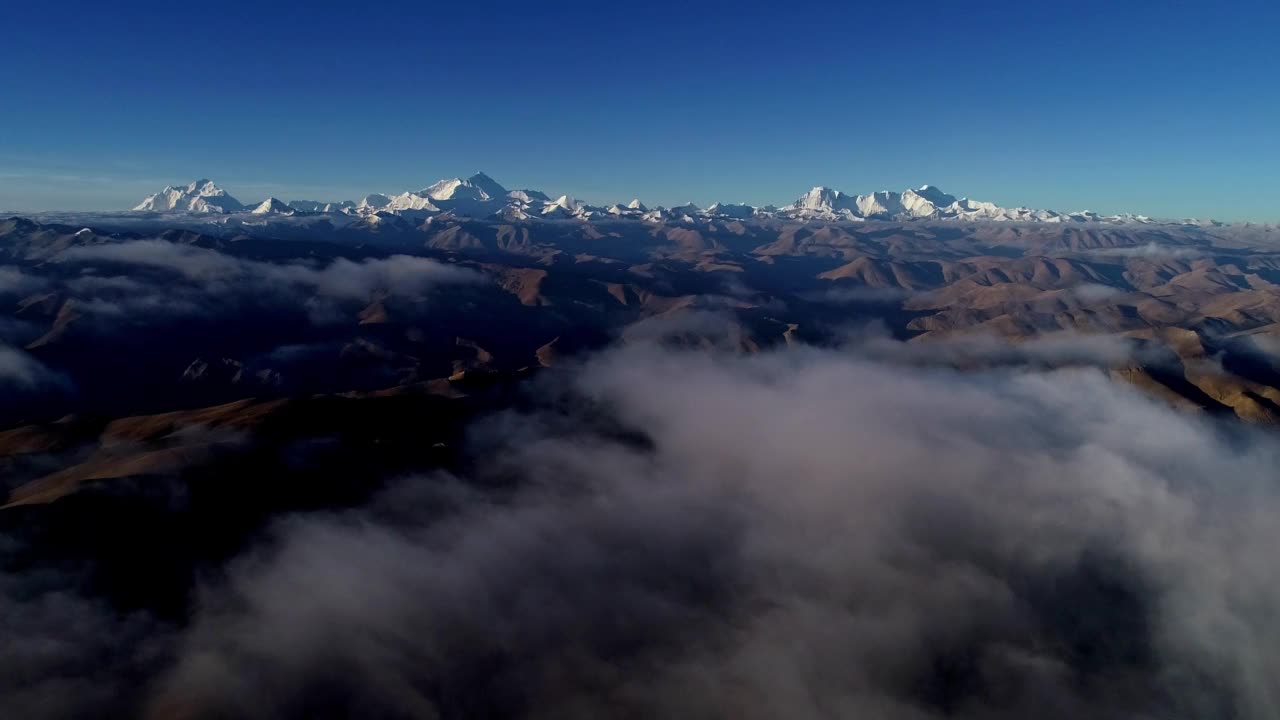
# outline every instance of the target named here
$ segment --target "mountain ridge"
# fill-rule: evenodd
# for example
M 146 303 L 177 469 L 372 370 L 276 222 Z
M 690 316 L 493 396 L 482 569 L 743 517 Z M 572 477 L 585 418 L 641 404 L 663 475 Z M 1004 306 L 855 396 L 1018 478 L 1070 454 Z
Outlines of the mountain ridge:
M 497 217 L 514 220 L 555 219 L 631 219 L 654 222 L 677 219 L 726 218 L 743 220 L 776 218 L 836 222 L 895 221 L 979 221 L 1025 223 L 1122 224 L 1203 223 L 1195 219 L 1159 221 L 1139 214 L 1103 215 L 1085 210 L 1070 212 L 1001 205 L 948 194 L 936 186 L 927 184 L 901 191 L 882 190 L 856 195 L 818 184 L 791 203 L 780 206 L 716 202 L 704 207 L 691 203 L 676 207 L 647 206 L 638 199 L 602 207 L 579 201 L 568 194 L 555 195 L 532 189 L 511 190 L 481 171 L 467 178 L 445 178 L 414 192 L 371 193 L 356 201 L 274 201 L 271 197 L 261 203 L 243 204 L 210 180 L 201 179 L 182 187 L 168 186 L 140 202 L 132 211 L 221 215 L 261 210 L 259 214 L 282 215 L 292 214 L 282 209 L 268 211 L 261 208 L 286 205 L 293 213 L 371 216 L 381 213 L 419 217 L 445 214 L 474 218 Z

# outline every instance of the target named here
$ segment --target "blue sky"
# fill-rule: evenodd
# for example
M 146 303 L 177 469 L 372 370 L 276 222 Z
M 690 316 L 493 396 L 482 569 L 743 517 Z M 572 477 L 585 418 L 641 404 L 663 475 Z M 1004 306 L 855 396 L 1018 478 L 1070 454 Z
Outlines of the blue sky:
M 484 171 L 510 187 L 532 187 L 600 203 L 639 197 L 649 203 L 788 202 L 816 183 L 855 192 L 933 184 L 953 193 L 1011 205 L 1244 220 L 1280 220 L 1280 3 L 1274 0 L 1073 2 L 686 3 L 300 3 L 7 3 L 0 62 L 0 210 L 124 208 L 163 186 L 209 176 L 246 202 L 274 196 L 328 200 L 423 187 L 439 178 Z

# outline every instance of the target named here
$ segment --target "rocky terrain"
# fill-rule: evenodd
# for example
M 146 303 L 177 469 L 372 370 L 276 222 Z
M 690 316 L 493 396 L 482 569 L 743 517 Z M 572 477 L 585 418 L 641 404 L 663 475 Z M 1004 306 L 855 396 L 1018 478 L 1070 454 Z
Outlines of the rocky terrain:
M 1280 229 L 1269 226 L 1168 223 L 1087 223 L 840 220 L 766 215 L 738 218 L 707 213 L 671 218 L 600 216 L 558 219 L 462 216 L 454 212 L 349 214 L 350 208 L 252 225 L 206 221 L 211 212 L 90 217 L 91 227 L 19 218 L 0 221 L 0 300 L 5 306 L 2 338 L 24 381 L 10 383 L 3 421 L 11 426 L 90 411 L 108 416 L 191 408 L 245 399 L 424 387 L 453 395 L 460 380 L 529 373 L 616 342 L 653 341 L 753 352 L 786 344 L 848 347 L 851 352 L 890 353 L 907 361 L 971 367 L 1024 362 L 1096 366 L 1183 406 L 1264 423 L 1277 418 L 1274 360 L 1280 308 Z M 453 182 L 452 194 L 477 183 Z
M 800 478 L 886 473 L 959 443 L 985 448 L 1010 473 L 1066 451 L 1125 459 L 1123 476 L 1145 478 L 1150 446 L 1181 443 L 1159 451 L 1157 466 L 1197 467 L 1216 429 L 1265 436 L 1280 422 L 1280 227 L 1007 210 L 955 199 L 929 187 L 892 195 L 849 196 L 819 188 L 783 209 L 725 206 L 649 209 L 643 203 L 597 208 L 534 191 L 508 191 L 484 176 L 356 202 L 242 204 L 210 182 L 166 190 L 121 214 L 49 214 L 0 220 L 0 581 L 19 587 L 21 597 L 86 597 L 110 610 L 84 610 L 102 635 L 146 638 L 117 647 L 40 640 L 62 650 L 13 662 L 47 678 L 82 677 L 94 666 L 106 711 L 155 717 L 313 716 L 317 708 L 377 708 L 367 716 L 525 715 L 530 707 L 577 708 L 579 687 L 542 675 L 557 662 L 647 714 L 681 692 L 627 694 L 603 667 L 685 667 L 686 614 L 756 612 L 740 602 L 783 607 L 754 577 L 717 577 L 728 532 L 703 535 L 665 518 L 710 514 L 707 526 L 736 528 L 717 508 L 738 507 L 743 497 L 636 496 L 612 479 L 640 472 L 646 483 L 671 476 L 746 478 L 765 473 L 747 492 L 748 506 L 778 507 L 785 525 L 845 532 L 822 508 L 790 505 L 772 481 L 808 467 Z M 1144 595 L 1107 555 L 1046 574 L 1039 564 L 1012 587 L 1031 627 L 1005 627 L 1017 612 L 992 610 L 991 623 L 939 646 L 938 656 L 894 667 L 889 695 L 943 717 L 956 702 L 994 702 L 986 670 L 955 679 L 952 667 L 992 645 L 1045 654 L 1062 669 L 1027 682 L 1059 682 L 1079 693 L 1077 708 L 1182 708 L 1145 636 L 1112 632 L 1133 627 Z M 543 608 L 566 602 L 543 579 L 581 583 L 579 601 L 613 582 L 619 572 L 633 590 L 610 595 L 563 623 L 538 611 L 512 637 L 462 622 L 421 637 L 443 638 L 441 653 L 459 662 L 438 668 L 399 629 L 367 629 L 392 647 L 341 658 L 364 671 L 404 673 L 413 690 L 363 695 L 379 685 L 334 679 L 295 657 L 284 661 L 218 613 L 262 612 L 250 619 L 280 628 L 302 621 L 254 578 L 289 584 L 296 573 L 327 628 L 368 622 L 342 614 L 349 582 L 435 592 L 451 582 L 403 570 L 450 547 L 459 577 L 527 553 L 537 575 L 515 592 L 513 567 L 493 571 L 494 590 L 453 589 L 461 597 L 518 597 L 532 586 Z M 209 669 L 209 658 L 259 668 L 260 691 L 279 701 L 250 710 L 234 704 L 233 672 Z M 18 632 L 62 639 L 67 608 L 18 604 Z M 425 518 L 473 518 L 500 550 L 454 546 Z M 85 709 L 54 685 L 21 684 L 17 707 Z M 1225 440 L 1206 451 L 1224 471 L 1249 478 Z M 256 566 L 256 547 L 325 557 Z M 1115 614 L 1094 628 L 1052 599 L 1066 591 L 1074 607 Z M 895 482 L 838 505 L 897 504 Z M 549 660 L 546 638 L 575 637 L 587 647 Z M 1242 698 L 1206 669 L 1204 699 Z M 529 487 L 566 494 L 568 504 L 543 506 Z M 786 557 L 810 553 L 810 540 L 765 537 L 764 544 L 798 543 Z M 573 513 L 581 487 L 612 489 Z M 626 548 L 655 548 L 674 576 Z M 929 552 L 961 552 L 934 536 L 916 538 Z M 386 541 L 350 527 L 408 528 Z M 640 636 L 614 623 L 614 607 L 626 607 Z M 821 460 L 849 443 L 865 447 L 853 459 Z M 672 465 L 652 479 L 633 456 Z M 395 623 L 424 620 L 390 599 Z M 1016 524 L 998 526 L 1013 548 L 1022 544 Z M 745 528 L 772 527 L 773 517 L 751 517 Z M 816 578 L 836 579 L 843 570 L 817 566 Z M 986 556 L 957 560 L 963 568 L 996 561 Z M 523 536 L 555 537 L 556 551 Z M 1102 415 L 1089 402 L 1119 404 Z M 373 578 L 345 578 L 366 565 Z

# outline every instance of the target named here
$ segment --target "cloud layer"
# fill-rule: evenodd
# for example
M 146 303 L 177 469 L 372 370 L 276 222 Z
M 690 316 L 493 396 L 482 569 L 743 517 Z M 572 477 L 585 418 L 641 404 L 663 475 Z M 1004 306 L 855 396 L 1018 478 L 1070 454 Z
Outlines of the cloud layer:
M 0 399 L 8 392 L 33 390 L 43 386 L 59 382 L 58 376 L 27 353 L 15 348 L 0 344 Z
M 1089 370 L 976 374 L 895 368 L 834 353 L 803 350 L 746 358 L 634 347 L 604 355 L 546 391 L 560 409 L 499 416 L 476 430 L 476 475 L 411 479 L 365 510 L 294 518 L 278 526 L 272 542 L 232 565 L 226 582 L 211 585 L 173 666 L 148 701 L 153 714 L 166 717 L 399 716 L 1020 718 L 1273 717 L 1280 707 L 1279 573 L 1274 570 L 1277 444 L 1271 439 L 1172 413 Z
M 475 278 L 470 272 L 428 259 L 403 255 L 371 259 L 357 263 L 340 257 L 322 268 L 298 262 L 270 263 L 243 259 L 220 253 L 214 250 L 157 240 L 137 240 L 120 243 L 73 247 L 61 253 L 58 258 L 64 262 L 82 262 L 103 261 L 169 270 L 190 280 L 210 285 L 243 281 L 259 284 L 279 284 L 309 288 L 324 296 L 345 299 L 362 300 L 379 291 L 395 294 L 414 294 L 422 292 L 439 283 L 464 281 Z
M 931 339 L 927 342 L 904 342 L 889 337 L 874 325 L 849 334 L 845 341 L 846 347 L 870 359 L 917 366 L 955 367 L 959 368 L 1001 366 L 1014 367 L 1049 368 L 1069 366 L 1091 366 L 1101 368 L 1113 368 L 1137 365 L 1156 366 L 1178 361 L 1176 355 L 1162 346 L 1119 335 L 1081 334 L 1067 331 L 1043 334 L 1021 342 L 1015 342 L 993 335 L 973 334 Z
M 11 295 L 20 295 L 37 291 L 43 287 L 44 281 L 40 278 L 30 275 L 15 267 L 0 265 L 0 296 Z
M 81 308 L 104 318 L 144 318 L 153 316 L 217 313 L 219 307 L 275 303 L 308 307 L 313 320 L 321 323 L 334 318 L 333 303 L 367 303 L 380 296 L 416 298 L 441 285 L 479 282 L 480 276 L 472 271 L 420 257 L 400 255 L 354 261 L 339 257 L 323 265 L 303 261 L 265 262 L 232 256 L 215 250 L 161 240 L 150 239 L 69 248 L 58 255 L 56 261 L 80 268 L 80 275 L 67 283 L 81 301 Z M 148 270 L 165 274 L 163 279 L 144 276 L 137 271 Z M 128 274 L 112 274 L 112 268 L 124 268 Z

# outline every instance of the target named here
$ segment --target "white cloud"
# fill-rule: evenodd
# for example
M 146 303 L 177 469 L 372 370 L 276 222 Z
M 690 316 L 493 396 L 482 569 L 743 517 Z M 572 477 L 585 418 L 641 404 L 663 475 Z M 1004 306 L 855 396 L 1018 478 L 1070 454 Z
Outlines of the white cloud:
M 314 322 L 322 323 L 337 316 L 331 305 L 336 302 L 368 302 L 383 293 L 398 297 L 416 298 L 441 285 L 481 282 L 482 276 L 470 270 L 424 258 L 402 255 L 353 261 L 339 258 L 323 265 L 296 261 L 273 263 L 245 259 L 204 248 L 158 240 L 139 240 L 119 243 L 72 247 L 59 254 L 58 262 L 82 264 L 92 271 L 95 263 L 115 263 L 172 273 L 185 282 L 161 282 L 143 275 L 115 275 L 89 274 L 70 280 L 67 285 L 80 295 L 82 310 L 120 318 L 144 318 L 161 315 L 210 313 L 223 306 L 244 302 L 280 302 L 308 308 Z
M 1280 697 L 1280 626 L 1271 610 L 1280 600 L 1280 575 L 1274 571 L 1277 442 L 1272 438 L 1179 415 L 1090 371 L 968 374 L 896 368 L 829 352 L 795 351 L 748 358 L 632 347 L 591 360 L 571 380 L 575 396 L 595 409 L 574 423 L 561 412 L 501 416 L 478 433 L 479 474 L 519 481 L 518 489 L 487 493 L 439 476 L 411 481 L 363 512 L 297 518 L 280 526 L 274 544 L 234 565 L 228 585 L 211 590 L 159 699 L 240 717 L 303 716 L 318 698 L 345 713 L 368 716 L 511 715 L 539 717 L 880 717 L 884 718 L 1273 717 Z M 611 431 L 600 410 L 622 423 Z
M 0 390 L 10 389 L 29 390 L 57 381 L 57 375 L 51 371 L 29 354 L 21 350 L 0 344 Z
M 28 274 L 16 267 L 0 265 L 0 295 L 21 295 L 35 292 L 44 287 L 45 283 L 43 279 Z

